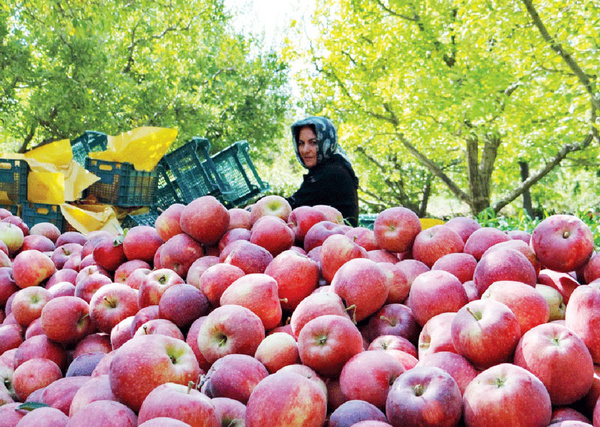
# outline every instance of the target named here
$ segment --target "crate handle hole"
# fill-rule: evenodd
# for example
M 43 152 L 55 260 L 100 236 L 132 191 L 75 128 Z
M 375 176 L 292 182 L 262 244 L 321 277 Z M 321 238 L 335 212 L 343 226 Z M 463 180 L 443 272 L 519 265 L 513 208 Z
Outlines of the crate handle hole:
M 12 169 L 12 164 L 10 163 L 1 162 L 0 165 L 0 169 L 3 169 L 8 170 Z
M 108 171 L 112 171 L 113 170 L 113 166 L 109 164 L 100 164 L 99 167 L 100 170 Z

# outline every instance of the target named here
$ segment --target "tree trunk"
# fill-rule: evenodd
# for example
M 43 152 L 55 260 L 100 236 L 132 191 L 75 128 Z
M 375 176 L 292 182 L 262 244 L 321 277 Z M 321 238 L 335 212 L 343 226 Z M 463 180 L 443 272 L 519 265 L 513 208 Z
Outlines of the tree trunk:
M 523 207 L 524 211 L 528 213 L 529 216 L 533 217 L 533 210 L 531 196 L 529 188 L 526 188 L 523 193 Z M 527 162 L 523 161 L 519 161 L 520 170 L 521 178 L 522 182 L 525 182 L 529 177 L 529 166 Z

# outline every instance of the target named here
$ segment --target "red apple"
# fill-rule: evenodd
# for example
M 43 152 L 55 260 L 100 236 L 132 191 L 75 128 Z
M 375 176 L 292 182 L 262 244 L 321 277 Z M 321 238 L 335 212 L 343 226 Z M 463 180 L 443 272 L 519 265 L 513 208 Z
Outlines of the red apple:
M 186 385 L 191 381 L 196 381 L 200 372 L 199 366 L 191 348 L 184 341 L 156 333 L 155 335 L 144 335 L 132 338 L 116 350 L 111 363 L 109 376 L 111 389 L 117 398 L 133 410 L 138 412 L 147 395 L 159 385 L 169 382 Z M 144 381 L 138 381 L 141 376 Z
M 298 336 L 298 349 L 301 361 L 321 375 L 332 377 L 339 375 L 344 365 L 352 356 L 363 351 L 362 337 L 359 330 L 348 318 L 336 315 L 322 315 L 311 320 L 303 327 Z
M 427 321 L 421 330 L 418 341 L 418 356 L 419 360 L 423 359 L 425 356 L 439 352 L 456 352 L 452 339 L 451 330 L 452 322 L 457 313 L 453 312 L 446 312 L 438 314 Z
M 580 286 L 579 282 L 568 273 L 558 272 L 548 269 L 542 269 L 538 275 L 537 283 L 552 287 L 560 292 L 565 304 L 568 304 L 570 297 L 574 290 Z
M 23 288 L 14 294 L 11 305 L 11 313 L 14 315 L 15 319 L 21 326 L 26 327 L 36 319 L 40 317 L 43 308 L 49 300 L 53 299 L 53 295 L 46 289 L 38 286 L 33 286 L 31 287 Z
M 147 307 L 153 305 L 158 305 L 162 296 L 167 289 L 172 286 L 185 283 L 185 282 L 180 275 L 171 269 L 167 268 L 162 268 L 150 272 L 140 286 L 138 294 L 138 306 L 141 308 Z
M 81 387 L 75 394 L 72 400 L 69 411 L 69 416 L 73 417 L 81 408 L 90 403 L 101 400 L 109 400 L 116 401 L 117 399 L 110 387 L 110 381 L 108 375 L 102 375 L 92 378 Z
M 229 211 L 230 221 L 228 229 L 229 230 L 237 228 L 250 229 L 252 224 L 251 218 L 251 214 L 249 210 L 240 208 L 231 208 L 227 211 Z
M 77 282 L 75 288 L 74 295 L 88 303 L 92 300 L 92 298 L 97 291 L 101 288 L 110 284 L 114 284 L 110 277 L 100 273 L 93 273 L 88 275 L 83 275 Z
M 217 263 L 207 268 L 201 276 L 200 275 L 198 286 L 207 298 L 212 307 L 218 307 L 220 305 L 219 301 L 224 291 L 235 281 L 245 275 L 244 271 L 240 268 L 234 265 L 223 263 Z
M 242 276 L 231 284 L 223 293 L 220 299 L 220 305 L 236 304 L 248 308 L 260 318 L 266 331 L 278 326 L 281 321 L 282 315 L 282 311 L 277 288 L 277 281 L 270 276 L 260 273 L 254 273 Z
M 325 215 L 319 210 L 311 206 L 300 206 L 293 209 L 288 218 L 288 222 L 295 236 L 295 241 L 302 243 L 306 234 L 310 229 L 311 227 L 319 222 L 326 220 Z
M 221 251 L 230 243 L 237 240 L 245 240 L 250 241 L 252 234 L 251 229 L 239 228 L 235 228 L 233 229 L 229 229 L 223 236 L 220 240 L 218 244 L 219 251 Z M 287 233 L 287 231 L 284 232 Z
M 215 408 L 209 397 L 199 391 L 184 385 L 172 383 L 167 383 L 158 386 L 148 394 L 141 407 L 139 412 L 138 425 L 148 420 L 161 417 L 168 417 L 180 420 L 194 427 L 218 427 L 220 424 Z
M 186 342 L 192 349 L 198 361 L 201 370 L 205 372 L 209 370 L 211 365 L 204 357 L 200 351 L 198 344 L 198 337 L 201 325 L 206 320 L 207 316 L 202 316 L 195 320 L 192 324 L 188 330 L 185 338 Z
M 193 262 L 188 271 L 186 278 L 187 283 L 196 287 L 200 289 L 199 281 L 202 274 L 210 267 L 214 265 L 219 263 L 219 256 L 205 255 Z
M 12 380 L 12 384 L 19 400 L 23 403 L 31 393 L 36 390 L 47 386 L 62 377 L 61 369 L 54 362 L 49 359 L 39 358 L 34 358 L 24 362 L 15 369 Z
M 505 242 L 501 242 L 494 245 L 484 252 L 483 256 L 486 256 L 487 254 L 496 250 L 505 249 L 513 249 L 518 251 L 522 253 L 531 263 L 534 268 L 536 275 L 540 273 L 541 268 L 541 264 L 533 250 L 530 245 L 520 240 L 514 240 L 510 240 Z
M 229 223 L 229 214 L 226 208 L 214 196 L 202 196 L 192 201 L 182 210 L 180 218 L 180 224 L 182 231 L 204 245 L 211 246 L 217 244 L 228 229 Z
M 276 332 L 265 337 L 256 350 L 254 357 L 265 366 L 269 373 L 275 373 L 285 366 L 300 363 L 300 359 L 299 355 L 297 342 L 293 336 L 284 332 Z
M 453 229 L 459 234 L 465 243 L 473 232 L 483 227 L 474 219 L 466 217 L 454 217 L 447 221 L 445 225 Z
M 116 325 L 127 317 L 135 315 L 138 311 L 138 297 L 137 292 L 128 286 L 123 284 L 118 284 L 108 284 L 100 288 L 93 296 L 90 302 L 90 317 L 94 326 L 100 331 L 108 334 Z
M 357 322 L 365 319 L 381 308 L 386 302 L 388 295 L 387 278 L 385 274 L 378 264 L 370 260 L 361 258 L 356 258 L 348 261 L 338 269 L 331 283 L 332 290 L 344 300 L 347 307 L 355 306 L 353 314 L 354 318 Z M 337 236 L 332 236 L 329 240 Z
M 281 299 L 281 305 L 284 310 L 292 310 L 296 308 L 299 303 L 316 289 L 319 277 L 319 269 L 317 263 L 306 256 L 293 251 L 289 250 L 283 252 L 276 256 L 266 269 L 264 273 L 276 279 L 278 290 L 278 294 Z
M 444 270 L 454 275 L 463 283 L 473 279 L 473 275 L 478 261 L 470 254 L 464 253 L 452 253 L 440 257 L 431 267 L 432 270 Z
M 479 374 L 467 387 L 463 395 L 464 405 L 464 412 L 463 417 L 466 425 L 473 426 L 501 425 L 506 426 L 547 426 L 550 422 L 552 411 L 550 398 L 546 389 L 541 381 L 528 371 L 518 366 L 507 363 L 502 363 L 486 370 Z
M 594 244 L 592 232 L 588 226 L 580 219 L 571 215 L 552 215 L 537 225 L 532 234 L 531 245 L 541 263 L 547 268 L 562 272 L 567 272 L 576 270 L 584 265 L 592 255 Z
M 492 283 L 503 280 L 518 281 L 535 288 L 537 277 L 536 271 L 528 259 L 519 251 L 512 249 L 499 249 L 490 252 L 481 258 L 475 269 L 473 279 L 479 293 L 481 296 Z
M 395 253 L 403 252 L 409 249 L 417 235 L 421 230 L 421 224 L 416 214 L 407 208 L 401 207 L 391 207 L 379 213 L 374 223 L 373 229 L 378 247 Z
M 285 198 L 277 195 L 267 195 L 253 204 L 250 214 L 251 214 L 250 221 L 252 225 L 261 217 L 267 215 L 273 215 L 278 217 L 287 222 L 292 209 L 289 203 Z
M 453 377 L 441 369 L 436 367 L 422 366 L 413 368 L 400 375 L 390 388 L 385 408 L 388 421 L 395 425 L 405 423 L 405 425 L 422 425 L 453 426 L 458 425 L 462 415 L 462 396 L 459 388 Z
M 88 238 L 83 234 L 79 232 L 75 231 L 68 231 L 61 234 L 57 239 L 56 243 L 56 247 L 63 246 L 61 245 L 72 243 L 76 243 L 83 246 L 87 242 Z
M 160 253 L 160 262 L 161 268 L 171 269 L 184 279 L 190 267 L 196 260 L 204 255 L 204 251 L 200 243 L 185 233 L 181 233 L 172 237 L 162 245 Z
M 559 291 L 552 287 L 540 284 L 536 284 L 535 290 L 545 299 L 548 304 L 549 308 L 549 314 L 548 323 L 556 320 L 564 320 L 566 307 L 562 296 Z
M 343 226 L 338 223 L 327 220 L 323 220 L 313 225 L 306 233 L 303 242 L 303 247 L 306 252 L 309 252 L 323 243 L 328 236 L 335 234 L 346 234 L 344 226 Z M 351 236 L 348 236 L 353 240 L 355 239 Z
M 15 284 L 12 274 L 12 268 L 8 267 L 0 267 L 0 306 L 5 307 L 10 296 L 17 292 L 20 288 Z
M 266 249 L 275 257 L 282 252 L 291 248 L 294 242 L 294 232 L 282 219 L 271 215 L 258 219 L 252 226 L 250 239 L 249 241 Z
M 131 334 L 133 335 L 142 325 L 150 320 L 157 319 L 159 318 L 159 307 L 157 303 L 156 305 L 152 305 L 142 308 L 135 314 L 133 319 L 131 322 Z
M 328 237 L 321 246 L 321 264 L 323 277 L 330 284 L 334 277 L 339 268 L 351 260 L 357 258 L 367 258 L 367 254 L 364 248 L 355 243 L 344 235 L 335 234 Z
M 72 355 L 73 359 L 74 359 L 83 354 L 100 352 L 105 354 L 111 352 L 112 348 L 110 340 L 110 336 L 106 333 L 95 333 L 86 336 L 77 343 L 74 350 Z
M 146 279 L 147 276 L 152 270 L 148 268 L 138 268 L 132 271 L 127 277 L 125 284 L 131 288 L 135 290 L 139 290 L 142 284 Z M 117 276 L 115 273 L 115 279 Z M 120 283 L 117 280 L 116 283 Z
M 76 280 L 78 273 L 78 271 L 70 269 L 62 269 L 56 271 L 47 281 L 45 286 L 48 290 L 57 283 L 64 282 L 68 282 L 74 285 L 76 284 Z
M 445 255 L 453 253 L 461 253 L 465 244 L 459 234 L 450 227 L 443 225 L 436 225 L 421 231 L 415 238 L 412 247 L 412 254 L 415 259 L 422 262 L 431 268 L 438 259 Z
M 410 289 L 408 304 L 417 322 L 422 326 L 430 319 L 438 314 L 446 312 L 456 312 L 468 302 L 468 298 L 460 280 L 452 274 L 442 270 L 434 270 L 423 273 L 414 280 Z
M 167 241 L 172 237 L 182 232 L 180 222 L 181 213 L 185 207 L 185 205 L 176 203 L 176 204 L 171 205 L 166 209 L 156 218 L 154 227 L 163 241 Z
M 184 341 L 184 336 L 181 330 L 172 322 L 166 319 L 152 319 L 141 325 L 134 334 L 134 338 L 141 335 L 148 335 L 157 334 L 169 336 Z
M 59 282 L 49 288 L 47 288 L 53 297 L 66 296 L 75 296 L 76 286 L 69 282 Z
M 42 425 L 46 427 L 61 427 L 66 426 L 69 420 L 68 416 L 58 409 L 50 407 L 41 407 L 26 414 L 18 423 L 19 427 L 37 427 Z
M 539 292 L 534 288 L 521 282 L 511 281 L 495 281 L 482 295 L 481 299 L 490 298 L 503 303 L 508 306 L 515 315 L 519 323 L 522 335 L 534 327 L 548 322 L 550 311 L 549 304 Z
M 329 418 L 328 427 L 338 427 L 353 426 L 360 422 L 365 420 L 386 422 L 387 419 L 384 413 L 374 405 L 364 400 L 350 400 L 343 403 L 332 412 Z
M 40 235 L 46 237 L 52 241 L 53 243 L 56 242 L 61 233 L 60 229 L 54 224 L 50 222 L 41 222 L 35 224 L 30 228 L 29 233 L 31 235 Z
M 85 376 L 91 376 L 95 369 L 99 363 L 104 357 L 107 354 L 103 352 L 95 352 L 91 353 L 85 353 L 78 356 L 72 360 L 64 377 Z
M 565 325 L 581 338 L 588 348 L 595 363 L 600 363 L 600 334 L 598 334 L 598 328 L 600 328 L 600 283 L 595 283 L 579 287 L 573 291 L 565 312 Z
M 327 398 L 322 389 L 315 383 L 301 375 L 293 372 L 278 372 L 267 377 L 257 385 L 251 395 L 247 405 L 246 418 L 247 427 L 272 426 L 286 426 L 295 425 L 307 427 L 320 427 L 325 423 L 327 410 Z
M 206 360 L 211 363 L 228 354 L 241 354 L 254 355 L 258 346 L 265 336 L 265 331 L 261 319 L 248 308 L 237 305 L 226 305 L 217 308 L 210 312 L 200 328 L 198 335 L 198 348 Z
M 211 401 L 215 407 L 216 414 L 222 425 L 231 426 L 231 427 L 244 425 L 246 417 L 246 405 L 245 405 L 238 401 L 230 398 L 219 397 L 211 399 Z
M 60 246 L 57 245 L 55 250 L 52 252 L 51 259 L 55 265 L 58 270 L 62 269 L 69 259 L 74 256 L 81 256 L 82 252 L 82 245 L 78 243 L 65 243 Z M 82 269 L 81 264 L 81 260 L 84 258 L 80 258 L 80 269 Z
M 345 233 L 345 235 L 368 251 L 375 250 L 379 249 L 375 237 L 374 231 L 368 228 L 364 227 L 353 227 Z
M 203 379 L 201 391 L 210 397 L 226 397 L 234 399 L 246 404 L 252 392 L 258 383 L 268 376 L 269 373 L 263 364 L 255 358 L 251 356 L 242 354 L 229 354 L 215 361 Z
M 13 277 L 16 284 L 21 288 L 36 286 L 40 284 L 54 274 L 56 267 L 50 258 L 42 252 L 35 250 L 27 250 L 20 253 L 14 258 L 12 267 Z
M 363 333 L 368 341 L 372 341 L 382 335 L 395 335 L 405 338 L 411 342 L 416 344 L 420 331 L 420 327 L 415 318 L 410 308 L 404 304 L 386 304 L 380 310 L 370 317 L 367 325 L 363 327 Z
M 440 368 L 452 376 L 457 383 L 462 395 L 469 383 L 480 373 L 466 358 L 454 352 L 443 351 L 431 353 L 427 354 L 420 359 L 417 365 L 418 367 L 425 366 L 430 366 Z
M 403 259 L 394 265 L 403 272 L 407 279 L 407 285 L 410 287 L 416 277 L 425 272 L 431 270 L 425 264 L 419 261 L 411 259 Z
M 159 300 L 159 316 L 172 322 L 181 329 L 187 328 L 198 318 L 209 313 L 209 301 L 202 291 L 191 285 L 185 284 L 179 284 L 167 288 Z
M 338 315 L 349 319 L 349 316 L 342 300 L 337 294 L 330 292 L 319 292 L 310 295 L 303 299 L 292 313 L 290 321 L 292 333 L 297 339 L 301 330 L 310 320 L 323 315 Z
M 340 374 L 339 379 L 342 392 L 348 400 L 364 400 L 376 406 L 381 409 L 385 408 L 386 402 L 391 385 L 405 370 L 402 364 L 392 356 L 382 351 L 374 351 L 372 350 L 359 353 L 353 356 L 344 366 Z
M 127 283 L 127 279 L 131 273 L 132 273 L 136 270 L 141 269 L 150 270 L 150 265 L 145 261 L 138 259 L 127 261 L 122 264 L 115 270 L 114 275 L 114 283 Z
M 29 326 L 26 329 L 25 333 L 25 337 L 26 339 L 37 335 L 43 335 L 43 331 L 41 328 L 41 320 L 38 316 L 38 318 L 31 322 Z M 71 284 L 68 285 L 72 286 Z
M 133 260 L 135 259 L 144 261 L 148 263 L 152 262 L 156 251 L 164 242 L 154 227 L 143 225 L 138 225 L 128 230 L 123 240 L 123 250 L 128 260 Z
M 592 385 L 594 370 L 592 358 L 584 342 L 576 335 L 566 327 L 558 324 L 543 324 L 533 328 L 523 335 L 515 351 L 514 360 L 515 364 L 524 368 L 531 372 L 544 383 L 553 405 L 568 405 L 584 397 Z
M 225 247 L 221 253 L 219 258 L 221 262 L 237 266 L 243 270 L 246 274 L 257 273 L 263 273 L 273 259 L 272 254 L 264 248 L 248 241 L 242 240 L 236 240 Z
M 115 350 L 121 346 L 127 341 L 133 337 L 134 331 L 132 330 L 132 326 L 135 316 L 129 316 L 114 326 L 110 333 L 110 342 L 113 349 Z
M 517 318 L 505 304 L 491 299 L 471 301 L 461 308 L 452 321 L 451 329 L 452 341 L 457 352 L 463 356 L 479 369 L 485 369 L 491 366 L 510 360 L 521 335 L 520 328 Z
M 68 425 L 75 427 L 84 427 L 92 425 L 100 425 L 108 427 L 132 427 L 137 426 L 137 416 L 130 408 L 119 402 L 111 400 L 98 400 L 85 405 L 70 418 Z
M 31 250 L 36 250 L 42 252 L 53 252 L 55 249 L 55 245 L 53 241 L 46 237 L 41 235 L 31 235 L 31 234 L 24 237 L 24 240 L 20 250 L 22 251 Z
M 600 278 L 600 255 L 594 253 L 591 257 L 581 269 L 581 274 L 585 283 L 590 283 L 596 279 Z
M 106 238 L 99 241 L 95 246 L 93 250 L 93 256 L 96 263 L 100 266 L 111 272 L 113 272 L 122 264 L 127 260 L 124 252 L 123 243 L 123 237 L 121 234 L 110 239 Z
M 383 271 L 387 278 L 388 296 L 386 300 L 386 304 L 399 303 L 404 303 L 409 295 L 410 288 L 407 277 L 401 269 L 396 267 L 396 263 L 386 262 L 379 262 L 378 265 Z
M 502 231 L 492 227 L 483 227 L 474 231 L 469 237 L 465 243 L 463 251 L 474 256 L 479 261 L 486 250 L 497 243 L 509 241 L 511 239 Z
M 72 344 L 77 342 L 92 331 L 92 324 L 89 315 L 89 305 L 83 299 L 76 297 L 65 296 L 51 299 L 44 307 L 41 314 L 41 327 L 47 337 L 54 341 L 65 344 Z

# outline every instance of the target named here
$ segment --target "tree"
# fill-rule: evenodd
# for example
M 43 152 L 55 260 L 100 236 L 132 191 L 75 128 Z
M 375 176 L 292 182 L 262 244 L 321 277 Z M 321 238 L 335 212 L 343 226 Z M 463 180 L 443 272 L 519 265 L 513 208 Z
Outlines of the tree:
M 427 187 L 418 179 L 424 167 L 435 179 L 434 189 L 442 185 L 475 214 L 491 206 L 496 213 L 540 182 L 549 183 L 565 160 L 578 164 L 597 164 L 599 136 L 597 131 L 598 91 L 595 72 L 598 61 L 598 38 L 594 23 L 600 19 L 600 9 L 589 2 L 546 1 L 537 11 L 529 0 L 497 2 L 486 0 L 337 0 L 317 7 L 319 13 L 315 20 L 321 34 L 319 41 L 305 54 L 316 70 L 303 78 L 305 92 L 315 95 L 306 100 L 309 110 L 333 116 L 339 123 L 349 152 L 369 152 L 373 161 L 364 162 L 356 155 L 363 168 L 379 162 L 381 179 L 364 183 L 362 195 L 377 199 L 383 206 L 404 201 L 390 194 L 388 179 L 397 172 L 398 164 L 385 162 L 392 157 L 421 166 L 402 169 L 405 180 L 423 190 L 412 193 L 412 208 L 427 198 Z M 521 183 L 519 162 L 529 164 L 530 177 Z
M 173 0 L 107 1 L 9 0 L 0 6 L 0 135 L 3 140 L 17 140 L 20 152 L 46 141 L 67 138 L 72 139 L 86 130 L 95 130 L 114 135 L 138 126 L 174 127 L 180 130 L 176 146 L 195 136 L 207 136 L 216 150 L 243 138 L 260 147 L 279 133 L 287 102 L 287 67 L 275 53 L 252 53 L 252 41 L 234 33 L 231 28 L 221 0 Z

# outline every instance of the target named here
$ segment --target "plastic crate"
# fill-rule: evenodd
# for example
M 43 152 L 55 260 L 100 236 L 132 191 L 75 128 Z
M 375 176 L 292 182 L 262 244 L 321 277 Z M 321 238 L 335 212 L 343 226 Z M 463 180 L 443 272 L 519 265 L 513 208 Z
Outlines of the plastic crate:
M 71 144 L 73 156 L 73 160 L 82 165 L 85 165 L 85 160 L 90 152 L 101 151 L 105 151 L 107 148 L 107 134 L 95 131 L 87 131 L 72 141 Z
M 238 141 L 229 147 L 210 157 L 212 163 L 217 173 L 217 183 L 226 205 L 237 206 L 256 196 L 261 194 L 269 190 L 269 185 L 261 179 L 257 172 L 249 155 L 249 145 L 247 141 Z
M 154 226 L 156 220 L 159 215 L 159 212 L 155 210 L 152 210 L 146 213 L 135 215 L 127 215 L 123 220 L 121 225 L 123 229 L 133 228 L 134 227 L 140 225 Z
M 0 158 L 0 191 L 6 192 L 10 200 L 15 204 L 19 204 L 25 202 L 27 199 L 27 183 L 28 165 L 26 161 L 17 159 L 10 159 Z
M 148 206 L 152 204 L 157 187 L 158 175 L 157 171 L 137 171 L 131 163 L 120 163 L 88 158 L 85 161 L 85 167 L 89 171 L 100 177 L 100 180 L 91 185 L 86 191 L 86 197 L 91 195 L 97 198 L 99 202 L 123 207 L 144 206 Z
M 199 197 L 209 195 L 213 195 L 219 199 L 220 193 L 215 181 L 215 171 L 206 160 L 202 161 L 198 154 L 199 146 L 208 146 L 208 140 L 201 138 L 195 138 L 172 152 L 165 155 L 164 160 L 173 176 L 176 187 L 181 191 L 182 202 L 186 204 Z
M 374 225 L 375 219 L 377 218 L 378 214 L 360 214 L 358 220 L 358 225 L 362 227 L 368 228 L 372 230 Z
M 164 210 L 170 206 L 177 203 L 183 203 L 183 199 L 181 190 L 177 184 L 176 180 L 164 159 L 162 159 L 157 166 L 158 180 L 157 187 L 152 205 L 155 209 Z
M 57 226 L 62 231 L 64 231 L 66 223 L 61 210 L 60 205 L 35 203 L 31 202 L 25 202 L 22 206 L 22 219 L 30 228 L 34 225 L 43 222 L 49 222 Z

